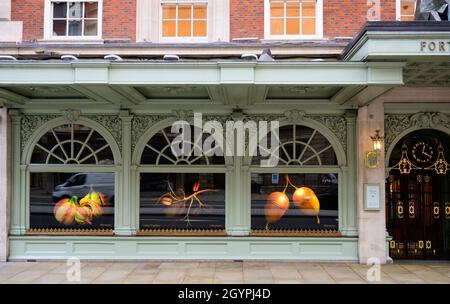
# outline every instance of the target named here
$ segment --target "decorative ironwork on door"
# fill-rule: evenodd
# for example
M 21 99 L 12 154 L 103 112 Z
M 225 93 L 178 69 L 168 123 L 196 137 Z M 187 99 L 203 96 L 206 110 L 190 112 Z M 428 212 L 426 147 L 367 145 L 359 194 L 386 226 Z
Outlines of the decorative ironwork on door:
M 391 257 L 406 259 L 448 259 L 450 255 L 450 179 L 448 173 L 449 146 L 450 141 L 449 137 L 441 132 L 429 130 L 421 130 L 412 133 L 405 137 L 394 149 L 390 161 L 391 169 L 386 185 L 387 230 L 393 238 L 389 245 Z

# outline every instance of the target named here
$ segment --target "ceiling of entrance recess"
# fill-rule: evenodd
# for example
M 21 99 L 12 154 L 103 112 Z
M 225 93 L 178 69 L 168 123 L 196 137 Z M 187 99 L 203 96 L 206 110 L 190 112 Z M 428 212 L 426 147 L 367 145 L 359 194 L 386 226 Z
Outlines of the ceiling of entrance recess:
M 405 84 L 411 86 L 433 86 L 446 87 L 450 86 L 450 61 L 443 61 L 439 62 L 433 61 L 435 62 L 410 62 L 405 66 L 403 76 Z

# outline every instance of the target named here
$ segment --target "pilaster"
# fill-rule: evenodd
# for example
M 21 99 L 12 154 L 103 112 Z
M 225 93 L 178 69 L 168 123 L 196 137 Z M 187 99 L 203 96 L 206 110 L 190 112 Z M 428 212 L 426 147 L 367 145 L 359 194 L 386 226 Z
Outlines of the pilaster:
M 344 203 L 344 220 L 342 231 L 343 235 L 348 236 L 356 236 L 358 233 L 356 220 L 357 216 L 356 197 L 356 122 L 356 113 L 352 112 L 346 112 L 347 142 L 347 168 L 343 171 L 344 179 L 346 187 L 344 187 L 345 194 Z
M 134 208 L 132 196 L 132 176 L 130 168 L 132 153 L 131 146 L 131 125 L 133 116 L 127 111 L 121 111 L 120 116 L 122 123 L 122 165 L 118 173 L 119 177 L 117 183 L 116 181 L 117 188 L 121 193 L 115 203 L 115 229 L 114 231 L 116 235 L 134 235 L 136 232 L 136 226 L 134 212 Z
M 11 119 L 11 155 L 12 153 L 11 162 L 11 181 L 12 185 L 11 192 L 11 224 L 10 235 L 24 235 L 26 230 L 25 221 L 25 202 L 23 199 L 24 194 L 22 181 L 23 179 L 23 172 L 21 164 L 21 135 L 20 137 L 21 121 L 22 117 L 20 111 L 16 110 L 10 110 L 9 114 Z
M 373 144 L 370 136 L 375 135 L 375 130 L 379 129 L 381 134 L 384 134 L 384 104 L 378 101 L 362 107 L 358 109 L 357 130 L 357 141 L 356 143 L 357 151 L 357 218 L 359 237 L 358 244 L 359 262 L 366 263 L 369 258 L 378 258 L 381 263 L 386 263 L 388 259 L 386 248 L 386 231 L 385 208 L 385 166 L 384 153 L 380 153 L 380 163 L 379 168 L 373 169 L 366 168 L 365 160 L 367 152 L 373 150 Z M 364 210 L 364 199 L 363 195 L 364 183 L 375 183 L 380 185 L 380 210 L 370 211 Z
M 228 235 L 233 236 L 245 236 L 250 233 L 251 211 L 251 201 L 249 196 L 250 190 L 250 176 L 249 167 L 243 165 L 243 158 L 236 156 L 234 159 L 234 165 L 228 167 L 227 174 L 227 185 L 226 212 L 226 230 Z
M 9 122 L 7 108 L 0 108 L 0 262 L 6 261 L 9 255 L 9 244 L 8 237 L 9 225 L 10 195 L 10 179 L 9 181 L 10 166 L 9 151 L 10 153 Z

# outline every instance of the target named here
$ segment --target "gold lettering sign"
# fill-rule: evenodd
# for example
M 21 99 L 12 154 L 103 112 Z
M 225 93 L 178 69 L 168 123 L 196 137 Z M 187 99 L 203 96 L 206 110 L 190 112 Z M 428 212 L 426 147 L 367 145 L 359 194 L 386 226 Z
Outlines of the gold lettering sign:
M 421 41 L 420 44 L 420 51 L 423 52 L 441 52 L 441 53 L 445 52 L 450 53 L 450 41 L 446 41 L 440 40 L 442 41 Z

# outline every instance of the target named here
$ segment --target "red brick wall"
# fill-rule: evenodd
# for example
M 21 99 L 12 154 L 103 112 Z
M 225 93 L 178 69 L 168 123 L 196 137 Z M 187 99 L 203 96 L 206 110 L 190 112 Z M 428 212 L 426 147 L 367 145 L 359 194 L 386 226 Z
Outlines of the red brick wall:
M 43 39 L 44 12 L 44 0 L 12 0 L 11 6 L 12 16 L 12 21 L 23 21 L 23 41 L 26 42 L 36 41 L 38 39 Z
M 351 37 L 355 35 L 367 20 L 367 11 L 371 7 L 367 5 L 367 0 L 323 0 L 324 34 L 324 38 L 345 37 Z M 230 38 L 246 38 L 253 37 L 264 38 L 264 0 L 249 0 L 245 1 L 237 0 L 230 0 Z M 395 20 L 395 0 L 381 0 L 381 16 L 382 20 Z
M 355 0 L 351 1 L 331 0 L 324 0 L 323 8 L 324 20 L 324 37 L 328 38 L 341 37 L 351 37 L 355 36 L 367 20 L 367 14 L 371 6 L 367 4 L 367 0 Z M 396 0 L 381 0 L 381 20 L 395 20 L 396 16 Z
M 366 15 L 369 8 L 366 0 L 323 0 L 324 28 L 324 37 L 332 39 L 336 37 L 347 37 L 354 36 L 363 25 L 366 20 Z M 128 39 L 134 43 L 136 36 L 136 0 L 103 0 L 103 39 Z M 264 38 L 264 0 L 230 0 L 230 38 L 249 38 L 253 37 Z M 12 0 L 12 20 L 24 21 L 24 31 L 23 36 L 24 42 L 36 41 L 43 38 L 44 8 L 44 0 Z M 381 0 L 381 20 L 395 20 L 395 0 Z
M 133 43 L 136 39 L 136 0 L 103 0 L 103 39 L 114 38 L 129 38 Z
M 388 21 L 386 20 L 392 21 L 396 20 L 396 1 L 394 0 L 381 0 L 382 9 L 381 12 L 382 12 L 381 16 L 382 20 Z
M 339 1 L 341 0 L 323 0 L 323 17 L 324 37 L 330 38 L 339 37 L 353 37 L 365 22 L 368 8 L 367 4 L 367 0 Z
M 230 0 L 230 39 L 239 38 L 251 38 L 256 37 L 261 39 L 264 38 L 264 0 L 248 0 L 244 1 L 240 0 Z
M 118 38 L 127 38 L 134 42 L 136 35 L 136 0 L 103 0 L 103 39 Z M 23 42 L 31 42 L 39 39 L 43 39 L 44 31 L 44 0 L 12 0 L 12 20 L 23 21 Z

